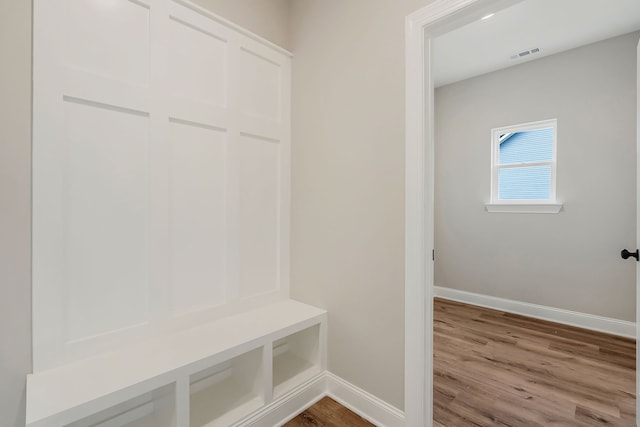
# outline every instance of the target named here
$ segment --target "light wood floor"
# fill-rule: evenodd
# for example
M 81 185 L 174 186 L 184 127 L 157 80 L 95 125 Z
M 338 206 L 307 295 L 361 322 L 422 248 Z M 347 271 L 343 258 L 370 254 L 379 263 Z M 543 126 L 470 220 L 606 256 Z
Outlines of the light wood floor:
M 434 426 L 439 427 L 497 426 L 523 427 L 546 426 L 602 426 L 635 427 L 635 341 L 473 306 L 436 299 L 434 305 Z M 371 424 L 329 398 L 325 398 L 288 423 L 285 427 L 371 427 Z
M 454 427 L 483 426 L 635 426 L 635 341 L 491 310 L 436 299 L 434 305 L 434 415 L 436 426 Z
M 284 425 L 284 427 L 308 427 L 310 426 L 319 427 L 376 427 L 329 397 L 325 397 L 292 420 Z

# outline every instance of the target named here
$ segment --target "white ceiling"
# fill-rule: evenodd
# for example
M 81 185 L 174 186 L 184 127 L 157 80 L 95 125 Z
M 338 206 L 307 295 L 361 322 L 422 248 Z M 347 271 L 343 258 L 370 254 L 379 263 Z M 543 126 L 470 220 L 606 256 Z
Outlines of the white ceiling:
M 478 20 L 433 39 L 432 65 L 434 73 L 434 83 L 437 87 L 537 59 L 580 46 L 631 32 L 640 29 L 640 0 L 525 0 L 512 6 L 496 12 L 490 19 Z M 518 52 L 539 47 L 540 53 L 513 60 L 511 56 Z

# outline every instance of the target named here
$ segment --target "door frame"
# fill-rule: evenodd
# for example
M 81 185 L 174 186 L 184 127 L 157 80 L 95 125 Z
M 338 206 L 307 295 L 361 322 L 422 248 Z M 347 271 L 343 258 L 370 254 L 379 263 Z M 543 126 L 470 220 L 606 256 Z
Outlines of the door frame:
M 479 18 L 489 11 L 493 12 L 522 0 L 437 0 L 407 16 L 405 22 L 405 222 L 405 425 L 431 427 L 433 423 L 433 258 L 432 253 L 434 246 L 434 101 L 431 71 L 431 39 L 439 35 Z M 638 81 L 637 142 L 638 146 L 637 169 L 640 164 L 640 43 L 638 49 Z M 637 174 L 638 188 L 638 214 L 640 219 L 640 169 Z M 640 293 L 637 286 L 636 313 L 640 313 Z M 636 347 L 636 369 L 640 358 L 640 347 Z M 636 380 L 636 390 L 640 390 L 640 374 Z M 636 339 L 640 342 L 640 328 L 636 328 Z M 640 414 L 640 399 L 636 404 L 636 414 Z M 637 270 L 637 284 L 640 284 L 640 265 Z M 636 237 L 640 244 L 640 220 Z
M 430 253 L 434 246 L 434 127 L 433 88 L 430 63 L 430 27 L 439 22 L 450 20 L 467 7 L 477 4 L 480 0 L 438 0 L 406 17 L 405 22 L 405 127 L 405 325 L 405 425 L 431 427 L 433 423 L 433 332 L 433 260 Z
M 640 40 L 638 40 L 638 46 L 636 49 L 636 62 L 638 65 L 636 68 L 636 100 L 637 104 L 636 113 L 636 250 L 640 245 Z M 638 328 L 638 316 L 640 313 L 640 265 L 636 264 L 636 427 L 638 424 L 638 419 L 640 415 L 640 399 L 638 399 L 638 391 L 640 391 L 640 376 L 638 372 L 640 356 L 640 346 L 637 345 L 640 340 L 640 328 Z

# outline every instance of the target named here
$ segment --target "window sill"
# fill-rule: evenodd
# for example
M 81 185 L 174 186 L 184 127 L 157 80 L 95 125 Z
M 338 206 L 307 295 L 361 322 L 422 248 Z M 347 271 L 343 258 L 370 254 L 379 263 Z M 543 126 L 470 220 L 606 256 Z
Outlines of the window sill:
M 551 203 L 538 203 L 534 204 L 520 203 L 489 203 L 485 205 L 485 210 L 490 213 L 534 213 L 555 214 L 560 212 L 563 208 L 563 204 Z

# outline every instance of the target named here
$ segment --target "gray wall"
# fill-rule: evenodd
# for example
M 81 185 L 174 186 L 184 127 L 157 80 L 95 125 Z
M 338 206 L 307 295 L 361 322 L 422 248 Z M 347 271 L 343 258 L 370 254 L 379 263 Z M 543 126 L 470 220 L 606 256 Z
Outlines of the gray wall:
M 329 310 L 328 350 L 330 371 L 399 408 L 403 408 L 404 342 L 404 128 L 404 17 L 431 2 L 424 0 L 300 0 L 292 2 L 293 78 L 293 96 L 291 284 L 293 297 Z
M 30 158 L 31 142 L 30 130 L 31 88 L 31 1 L 0 0 L 0 56 L 2 63 L 0 74 L 0 425 L 10 427 L 24 426 L 25 398 L 25 376 L 31 369 L 30 232 L 31 204 Z
M 31 371 L 31 282 L 30 278 L 31 248 L 30 222 L 31 218 L 31 132 L 32 2 L 27 0 L 0 0 L 0 55 L 2 66 L 0 73 L 0 426 L 5 427 L 16 427 L 25 425 L 25 375 Z M 286 48 L 290 48 L 288 0 L 198 0 L 197 2 L 218 14 Z
M 621 248 L 635 248 L 636 184 L 636 48 L 640 32 L 594 44 L 436 89 L 436 242 L 435 285 L 629 321 L 635 321 L 635 262 L 620 260 Z M 490 199 L 490 128 L 541 120 L 558 118 L 557 175 L 557 197 L 565 206 L 560 214 L 501 214 L 484 212 L 484 203 Z

